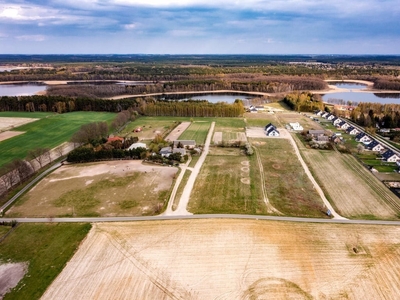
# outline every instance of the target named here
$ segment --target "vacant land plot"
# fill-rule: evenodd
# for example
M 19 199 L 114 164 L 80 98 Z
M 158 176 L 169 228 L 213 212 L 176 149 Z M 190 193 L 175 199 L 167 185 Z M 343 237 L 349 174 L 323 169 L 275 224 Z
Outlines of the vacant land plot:
M 268 114 L 264 113 L 257 114 L 253 113 L 246 113 L 244 117 L 245 117 L 246 128 L 247 127 L 262 127 L 264 128 L 268 123 L 272 123 L 276 125 L 276 126 L 280 126 L 281 125 L 277 123 L 277 118 L 273 115 Z
M 5 132 L 0 132 L 0 142 L 8 139 L 19 135 L 24 133 L 26 132 L 18 131 L 3 131 Z M 1 119 L 0 121 L 1 123 Z
M 276 138 L 274 139 L 250 139 L 251 143 L 257 150 L 260 156 L 263 166 L 265 179 L 265 186 L 267 195 L 270 202 L 277 210 L 284 214 L 294 216 L 311 216 L 320 217 L 324 216 L 325 209 L 322 201 L 305 172 L 299 161 L 289 140 L 285 139 Z
M 41 181 L 37 186 L 24 196 L 7 212 L 7 216 L 13 217 L 18 216 L 46 217 L 65 216 L 134 216 L 158 214 L 168 198 L 170 189 L 178 168 L 148 165 L 144 165 L 139 161 L 111 161 L 111 162 L 63 166 Z
M 1 243 L 0 250 L 0 265 L 6 262 L 21 263 L 27 267 L 27 274 L 19 283 L 13 291 L 6 295 L 5 299 L 39 299 L 43 293 L 50 284 L 62 270 L 67 262 L 75 252 L 82 240 L 91 228 L 91 224 L 65 224 L 21 224 Z M 5 280 L 0 280 L 1 283 Z
M 26 124 L 39 120 L 40 119 L 34 118 L 24 118 L 4 117 L 0 117 L 0 132 L 12 129 L 20 126 Z
M 349 218 L 386 218 L 390 219 L 395 218 L 399 212 L 394 210 L 388 203 L 400 203 L 397 197 L 388 189 L 364 167 L 360 164 L 350 155 L 342 154 L 332 151 L 321 151 L 302 148 L 301 151 L 323 189 L 333 202 L 339 214 Z
M 283 222 L 227 220 L 179 220 L 147 222 L 95 224 L 84 243 L 43 296 L 42 300 L 53 299 L 200 299 L 374 299 L 397 299 L 400 292 L 400 229 L 395 226 L 381 226 L 287 223 Z
M 282 124 L 285 125 L 290 123 L 294 123 L 298 122 L 304 129 L 305 130 L 317 130 L 324 129 L 319 123 L 314 121 L 308 117 L 303 115 L 303 114 L 292 112 L 289 112 L 285 113 L 281 113 L 277 116 Z M 307 115 L 311 115 L 310 113 Z
M 179 122 L 183 121 L 188 121 L 188 118 L 183 118 L 161 117 L 141 117 L 136 120 L 128 124 L 119 134 L 125 137 L 137 137 L 141 140 L 152 140 L 158 134 L 164 135 L 175 127 L 178 126 Z M 135 132 L 136 128 L 141 128 L 141 132 Z
M 212 147 L 209 153 L 196 180 L 190 199 L 188 210 L 193 213 L 236 213 L 261 214 L 266 212 L 265 204 L 254 190 L 254 184 L 259 184 L 251 182 L 250 163 L 248 159 L 239 149 L 229 148 L 220 148 Z M 255 168 L 254 172 L 259 171 Z
M 204 145 L 207 136 L 211 123 L 212 122 L 204 121 L 196 121 L 191 123 L 191 124 L 179 137 L 180 140 L 195 140 L 197 145 Z
M 14 137 L 0 142 L 0 168 L 14 159 L 18 158 L 22 159 L 26 158 L 29 150 L 37 148 L 53 148 L 69 140 L 74 133 L 79 129 L 81 125 L 92 122 L 105 121 L 110 121 L 115 117 L 115 113 L 83 112 L 75 112 L 69 113 L 48 116 L 47 118 L 43 118 L 35 122 L 18 127 L 18 131 L 25 131 L 25 134 Z

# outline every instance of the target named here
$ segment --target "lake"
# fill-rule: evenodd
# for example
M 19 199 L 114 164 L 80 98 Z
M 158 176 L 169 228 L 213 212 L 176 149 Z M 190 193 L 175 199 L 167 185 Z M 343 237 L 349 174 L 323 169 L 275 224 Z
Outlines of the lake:
M 328 82 L 329 85 L 333 85 L 339 88 L 343 89 L 356 90 L 364 89 L 368 86 L 367 85 L 358 83 L 348 82 Z
M 45 85 L 29 84 L 0 84 L 0 96 L 23 96 L 34 95 L 40 92 L 46 91 L 47 86 Z
M 400 93 L 376 93 L 354 92 L 339 92 L 337 93 L 333 93 L 322 95 L 322 101 L 329 103 L 340 103 L 341 100 L 344 104 L 351 100 L 354 105 L 356 101 L 358 103 L 361 102 L 372 102 L 386 104 L 400 104 Z
M 237 99 L 239 99 L 243 100 L 244 105 L 246 105 L 247 99 L 253 98 L 257 96 L 247 95 L 242 95 L 238 94 L 234 95 L 224 94 L 208 94 L 204 95 L 183 95 L 179 99 L 179 95 L 173 97 L 174 100 L 207 100 L 208 102 L 215 103 L 221 102 L 232 103 Z

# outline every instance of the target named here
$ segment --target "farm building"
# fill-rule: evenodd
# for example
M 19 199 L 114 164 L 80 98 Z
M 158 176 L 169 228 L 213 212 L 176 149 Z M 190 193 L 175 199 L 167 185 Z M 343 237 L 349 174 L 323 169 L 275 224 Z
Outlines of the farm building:
M 183 156 L 186 155 L 186 149 L 184 148 L 174 148 L 172 151 L 172 153 L 180 153 L 182 157 Z
M 111 143 L 116 141 L 120 141 L 122 143 L 124 142 L 124 138 L 116 136 L 110 136 L 109 138 L 108 136 L 107 143 Z
M 193 149 L 196 145 L 196 141 L 194 140 L 175 140 L 173 144 L 173 147 L 176 148 L 180 148 Z
M 131 145 L 128 149 L 129 150 L 131 150 L 139 148 L 143 148 L 147 149 L 147 145 L 144 143 L 143 143 L 137 142 L 139 143 L 135 143 Z
M 316 140 L 319 142 L 321 142 L 325 143 L 329 142 L 329 137 L 327 136 L 322 135 L 318 135 Z
M 400 161 L 400 156 L 396 153 L 393 151 L 389 149 L 384 153 L 382 155 L 383 160 L 389 162 L 396 162 Z
M 170 147 L 163 147 L 159 152 L 160 155 L 164 157 L 168 157 L 171 153 L 172 155 L 172 148 Z
M 313 136 L 313 137 L 322 136 L 325 134 L 325 130 L 309 130 L 308 133 L 309 134 Z

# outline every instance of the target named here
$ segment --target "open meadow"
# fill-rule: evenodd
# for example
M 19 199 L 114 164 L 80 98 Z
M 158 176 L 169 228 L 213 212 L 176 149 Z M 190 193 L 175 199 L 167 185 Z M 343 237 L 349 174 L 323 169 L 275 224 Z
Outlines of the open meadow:
M 264 203 L 257 187 L 258 182 L 253 182 L 258 171 L 258 168 L 251 166 L 249 158 L 238 148 L 229 148 L 211 147 L 208 155 L 195 182 L 194 188 L 191 194 L 188 207 L 188 211 L 196 214 L 217 213 L 248 214 L 262 214 L 266 212 L 266 207 Z
M 101 223 L 95 224 L 84 242 L 62 272 L 45 292 L 42 299 L 165 299 L 339 299 L 397 299 L 400 292 L 400 227 L 394 226 L 321 224 L 280 222 L 256 220 L 176 220 L 130 223 Z
M 211 123 L 210 121 L 193 121 L 187 129 L 179 136 L 179 140 L 195 140 L 197 145 L 204 145 Z
M 319 195 L 314 188 L 297 157 L 291 144 L 288 139 L 276 138 L 265 138 L 263 139 L 251 139 L 251 144 L 256 150 L 262 164 L 264 175 L 267 196 L 271 204 L 280 212 L 285 215 L 309 217 L 324 217 L 324 205 Z
M 8 217 L 23 217 L 90 216 L 135 216 L 159 214 L 169 196 L 171 186 L 178 168 L 144 164 L 140 161 L 126 160 L 128 161 L 114 161 L 99 163 L 68 165 L 61 167 L 48 176 L 21 198 L 17 202 L 7 213 Z
M 20 126 L 12 130 L 21 131 L 25 133 L 0 142 L 0 168 L 15 159 L 25 159 L 29 151 L 36 148 L 53 148 L 67 141 L 69 141 L 73 134 L 84 124 L 103 121 L 111 122 L 111 120 L 115 118 L 116 114 L 112 113 L 96 112 L 71 112 L 73 113 L 57 114 L 50 114 L 34 122 Z M 28 116 L 37 116 L 37 113 L 24 113 Z M 7 114 L 12 117 L 14 115 L 20 117 L 23 113 L 19 113 L 15 114 Z
M 301 113 L 291 112 L 284 112 L 286 113 L 281 113 L 277 114 L 277 116 L 283 126 L 290 123 L 294 123 L 298 122 L 304 129 L 305 130 L 318 130 L 325 129 L 318 122 L 314 121 L 308 117 Z M 308 113 L 305 115 L 312 115 L 312 113 Z M 328 122 L 331 124 L 331 121 Z
M 8 290 L 7 286 L 7 279 L 15 276 L 18 271 L 14 268 L 21 264 L 26 266 L 27 272 L 23 278 L 13 290 L 4 297 L 4 299 L 39 299 L 46 289 L 62 270 L 74 253 L 91 228 L 91 224 L 54 224 L 49 223 L 45 224 L 19 224 L 17 228 L 2 241 L 0 245 L 0 271 L 2 266 L 9 264 L 7 278 L 0 276 L 0 291 L 5 289 Z
M 400 201 L 390 190 L 352 156 L 347 154 L 343 154 L 333 151 L 322 151 L 300 147 L 301 152 L 324 191 L 333 203 L 337 212 L 347 218 L 394 219 L 399 217 L 400 210 L 394 208 L 390 203 L 396 203 L 400 208 Z

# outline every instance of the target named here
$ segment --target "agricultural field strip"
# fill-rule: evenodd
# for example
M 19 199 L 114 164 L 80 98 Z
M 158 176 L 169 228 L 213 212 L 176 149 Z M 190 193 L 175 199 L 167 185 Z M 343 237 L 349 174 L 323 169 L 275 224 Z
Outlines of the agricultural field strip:
M 347 216 L 351 216 L 371 214 L 381 218 L 395 217 L 393 209 L 388 204 L 384 202 L 368 183 L 356 173 L 357 169 L 364 168 L 360 165 L 356 165 L 352 167 L 348 166 L 342 154 L 334 152 L 325 152 L 321 153 L 316 150 L 310 149 L 304 150 L 303 148 L 302 153 L 307 161 L 316 174 L 316 177 L 320 180 L 322 185 L 327 189 L 327 191 L 338 210 L 343 214 Z M 322 154 L 329 155 L 326 157 Z M 349 195 L 352 195 L 350 200 Z M 331 167 L 335 165 L 334 169 Z
M 384 186 L 378 179 L 370 174 L 364 167 L 359 165 L 358 161 L 349 157 L 345 162 L 355 172 L 370 186 L 375 193 L 395 210 L 395 211 L 400 212 L 400 206 L 399 199 L 393 195 L 391 191 Z
M 315 179 L 308 168 L 308 167 L 300 153 L 299 149 L 297 145 L 298 143 L 302 143 L 299 140 L 297 144 L 296 142 L 292 135 L 293 134 L 289 134 L 289 138 L 292 144 L 296 154 L 305 172 L 311 181 L 315 188 L 318 193 L 326 206 L 330 211 L 334 218 L 343 219 L 345 219 L 341 216 L 335 211 L 330 203 L 327 198 L 326 198 L 324 193 L 319 185 L 316 181 Z
M 255 151 L 260 174 L 261 183 L 260 183 L 262 191 L 263 196 L 263 200 L 266 206 L 267 206 L 268 212 L 272 213 L 283 214 L 275 208 L 270 202 L 268 198 L 268 197 L 264 182 L 265 182 L 265 176 L 262 163 L 259 152 L 259 148 L 255 147 Z

